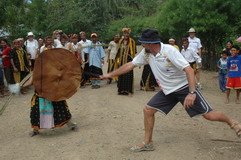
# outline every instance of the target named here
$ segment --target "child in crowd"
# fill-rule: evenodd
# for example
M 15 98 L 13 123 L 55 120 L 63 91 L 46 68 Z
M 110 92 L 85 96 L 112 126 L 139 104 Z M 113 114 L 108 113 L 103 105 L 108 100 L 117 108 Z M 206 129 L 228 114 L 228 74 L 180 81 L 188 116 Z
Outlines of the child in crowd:
M 217 66 L 219 70 L 219 86 L 222 92 L 225 92 L 226 90 L 226 86 L 227 70 L 227 53 L 228 52 L 224 51 L 222 52 L 222 56 L 217 63 Z
M 179 48 L 176 44 L 176 40 L 174 38 L 170 38 L 169 40 L 169 44 L 173 46 L 178 49 L 179 52 L 180 50 Z
M 185 59 L 189 62 L 190 65 L 193 69 L 195 74 L 196 80 L 197 82 L 197 78 L 196 75 L 199 67 L 200 69 L 202 65 L 202 60 L 200 56 L 195 51 L 189 46 L 189 42 L 187 38 L 183 37 L 185 38 L 182 38 L 182 44 L 183 50 L 182 48 L 181 53 Z M 200 89 L 198 85 L 198 81 L 197 83 L 197 87 Z
M 104 63 L 105 52 L 101 44 L 98 40 L 98 37 L 96 33 L 92 33 L 91 36 L 91 42 L 88 53 L 89 53 L 89 65 L 90 73 L 92 73 L 94 75 L 101 75 L 103 74 L 102 69 L 102 67 Z M 96 89 L 100 88 L 100 79 L 96 77 L 99 77 L 97 76 L 91 78 L 92 85 L 92 89 Z
M 239 47 L 237 45 L 233 45 L 231 49 L 231 56 L 228 58 L 227 63 L 228 75 L 226 89 L 227 87 L 226 98 L 226 103 L 229 103 L 229 98 L 231 89 L 235 89 L 236 91 L 236 103 L 239 104 L 240 102 L 239 98 L 240 94 L 241 84 L 241 56 L 237 54 L 239 53 Z

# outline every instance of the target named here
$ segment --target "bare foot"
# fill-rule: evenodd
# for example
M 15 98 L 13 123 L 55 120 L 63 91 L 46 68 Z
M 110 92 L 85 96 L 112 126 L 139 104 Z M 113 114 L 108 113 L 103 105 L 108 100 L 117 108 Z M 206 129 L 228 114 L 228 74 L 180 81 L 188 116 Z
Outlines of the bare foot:
M 231 124 L 231 129 L 233 129 L 235 131 L 237 136 L 240 137 L 241 137 L 241 124 L 237 122 L 234 121 L 232 125 Z
M 227 98 L 225 102 L 227 105 L 229 103 L 229 99 Z

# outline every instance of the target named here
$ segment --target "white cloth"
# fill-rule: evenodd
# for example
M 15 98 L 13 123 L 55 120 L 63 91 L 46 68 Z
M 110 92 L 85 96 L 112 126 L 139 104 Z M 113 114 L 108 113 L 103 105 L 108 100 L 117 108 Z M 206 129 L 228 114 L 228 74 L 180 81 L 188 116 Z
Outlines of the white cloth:
M 62 45 L 55 48 L 60 48 L 67 49 L 67 43 L 63 45 L 64 44 L 60 44 Z
M 202 60 L 201 57 L 196 53 L 198 52 L 195 52 L 192 48 L 188 47 L 185 51 L 184 47 L 181 52 L 181 53 L 186 60 L 190 63 L 195 62 L 200 64 Z
M 73 52 L 77 52 L 75 51 L 80 52 L 81 50 L 81 44 L 79 42 L 75 44 L 72 42 L 68 42 L 66 45 L 66 49 L 67 49 Z
M 57 48 L 61 48 L 62 46 L 62 45 L 59 39 L 54 39 L 54 47 Z
M 110 55 L 109 59 L 110 59 L 114 60 L 118 51 L 118 44 L 113 41 L 112 40 L 109 44 L 108 50 L 110 51 Z
M 88 55 L 89 51 L 89 48 L 91 44 L 91 41 L 87 39 L 84 41 L 82 40 L 78 42 L 80 43 L 82 47 L 81 56 L 83 61 L 86 61 L 84 57 L 84 54 L 87 53 Z
M 47 50 L 47 49 L 44 44 L 40 49 L 40 53 L 44 52 L 43 51 Z M 55 48 L 53 45 L 52 48 Z
M 135 66 L 139 66 L 144 65 L 149 63 L 150 66 L 158 84 L 163 91 L 165 95 L 169 94 L 179 89 L 188 83 L 187 79 L 186 74 L 183 70 L 185 68 L 189 66 L 189 64 L 181 54 L 176 48 L 170 45 L 161 43 L 161 48 L 160 52 L 156 55 L 155 56 L 151 54 L 146 54 L 144 49 L 134 58 L 132 62 Z
M 194 38 L 188 37 L 189 45 L 189 47 L 193 49 L 194 51 L 198 53 L 198 49 L 201 49 L 202 47 L 202 46 L 201 42 L 199 38 L 195 37 Z
M 25 47 L 26 45 L 27 53 L 29 53 L 31 55 L 31 59 L 35 59 L 38 49 L 38 45 L 39 47 L 38 42 L 36 39 L 31 40 L 33 41 L 26 40 L 24 43 Z

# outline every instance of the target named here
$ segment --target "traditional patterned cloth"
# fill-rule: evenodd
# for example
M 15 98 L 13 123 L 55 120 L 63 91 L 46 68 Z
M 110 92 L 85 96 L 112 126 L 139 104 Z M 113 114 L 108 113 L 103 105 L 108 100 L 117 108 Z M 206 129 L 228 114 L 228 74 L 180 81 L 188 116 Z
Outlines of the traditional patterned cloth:
M 120 40 L 120 44 L 119 45 L 120 47 L 116 56 L 116 62 L 119 66 L 119 67 L 127 63 L 132 61 L 136 53 L 136 48 L 135 41 L 131 38 L 130 37 L 128 41 L 126 41 L 123 39 Z M 133 83 L 134 77 L 133 70 L 125 74 L 119 76 L 118 81 L 117 88 L 118 86 L 118 94 L 125 94 L 133 93 Z
M 25 71 L 25 67 L 24 58 L 24 54 L 23 49 L 18 49 L 20 50 L 16 50 L 19 62 L 19 65 L 20 71 Z
M 108 59 L 108 68 L 107 73 L 112 72 L 114 70 L 114 66 L 115 64 L 113 59 Z
M 64 100 L 65 101 L 60 101 L 56 102 L 52 101 L 53 110 L 54 126 L 52 127 L 60 127 L 67 123 L 71 118 L 71 114 L 68 108 L 66 101 Z M 39 98 L 41 98 L 36 95 L 38 94 L 34 94 L 31 101 L 31 109 L 30 116 L 32 127 L 33 128 L 39 130 L 37 129 L 41 129 L 40 124 L 40 111 Z
M 146 91 L 152 91 L 150 90 L 154 91 L 156 86 L 158 86 L 158 85 L 151 69 L 149 64 L 145 65 L 144 66 L 141 79 L 140 84 L 141 89 L 144 89 Z
M 53 106 L 52 102 L 44 98 L 39 98 L 39 104 L 40 120 L 40 128 L 42 128 L 49 129 L 54 127 L 54 122 L 53 113 L 54 109 L 53 111 Z
M 10 54 L 12 59 L 15 66 L 18 70 L 20 72 L 14 72 L 14 78 L 16 83 L 18 83 L 22 80 L 23 80 L 25 76 L 29 73 L 29 64 L 27 58 L 27 54 L 25 50 L 21 48 L 22 49 L 18 49 L 14 48 L 11 52 Z

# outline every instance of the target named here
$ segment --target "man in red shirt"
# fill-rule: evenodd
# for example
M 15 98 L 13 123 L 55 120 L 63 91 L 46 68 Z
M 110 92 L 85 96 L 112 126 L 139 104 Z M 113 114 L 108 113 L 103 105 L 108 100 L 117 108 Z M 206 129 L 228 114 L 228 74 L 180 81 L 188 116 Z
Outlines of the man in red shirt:
M 1 41 L 1 45 L 3 49 L 2 52 L 2 60 L 4 72 L 5 77 L 8 84 L 14 84 L 15 82 L 14 80 L 12 67 L 10 57 L 11 48 L 9 47 L 6 39 L 2 39 Z

